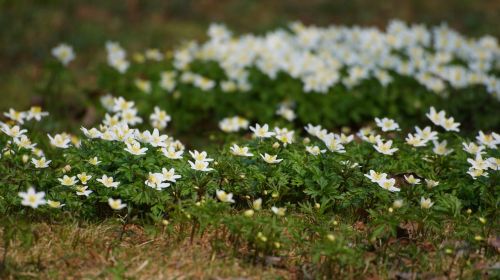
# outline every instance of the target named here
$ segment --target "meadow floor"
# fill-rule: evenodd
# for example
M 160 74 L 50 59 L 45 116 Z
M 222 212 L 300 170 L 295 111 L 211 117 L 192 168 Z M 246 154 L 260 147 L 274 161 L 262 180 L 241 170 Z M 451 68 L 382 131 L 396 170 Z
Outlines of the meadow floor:
M 214 237 L 220 231 L 208 231 L 201 235 L 197 234 L 190 238 L 191 230 L 174 227 L 168 232 L 164 230 L 156 231 L 131 223 L 125 227 L 113 219 L 100 223 L 78 224 L 38 222 L 32 225 L 34 238 L 29 246 L 18 240 L 9 243 L 6 260 L 3 265 L 0 279 L 318 279 L 309 272 L 315 269 L 308 261 L 294 256 L 292 252 L 287 256 L 260 256 L 256 259 L 244 248 L 240 248 L 237 253 L 231 250 L 214 250 L 214 246 L 222 248 L 220 244 L 213 243 Z M 401 263 L 415 271 L 399 271 L 400 266 L 395 264 L 386 264 L 387 260 L 377 258 L 375 253 L 366 252 L 365 257 L 364 279 L 498 279 L 499 258 L 482 258 L 481 252 L 465 255 L 458 254 L 443 258 L 438 249 L 430 243 L 421 243 L 416 246 L 422 249 L 422 259 L 401 258 Z M 342 279 L 358 279 L 359 272 L 349 271 L 341 271 Z M 421 271 L 419 266 L 424 263 L 431 263 L 432 271 Z M 5 243 L 0 248 L 0 254 L 5 254 Z M 0 238 L 4 238 L 4 232 L 0 230 Z M 495 240 L 488 240 L 493 247 Z M 389 246 L 395 246 L 393 241 Z M 402 246 L 408 243 L 402 242 Z
M 73 224 L 65 224 L 61 225 L 42 223 L 38 223 L 34 226 L 35 240 L 34 244 L 28 248 L 17 242 L 12 243 L 9 248 L 6 266 L 1 279 L 287 279 L 296 278 L 296 272 L 293 268 L 255 265 L 225 253 L 213 253 L 210 247 L 209 235 L 195 237 L 192 241 L 188 238 L 180 240 L 166 234 L 155 236 L 149 235 L 141 226 L 131 225 L 126 227 L 120 240 L 123 226 L 112 222 L 107 222 L 96 224 L 83 225 Z M 1 246 L 0 252 L 5 252 L 5 246 Z

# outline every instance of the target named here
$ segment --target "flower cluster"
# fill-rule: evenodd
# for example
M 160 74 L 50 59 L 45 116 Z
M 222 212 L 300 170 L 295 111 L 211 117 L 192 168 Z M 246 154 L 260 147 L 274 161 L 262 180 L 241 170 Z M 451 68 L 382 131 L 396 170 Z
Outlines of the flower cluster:
M 227 132 L 237 132 L 241 130 L 245 130 L 248 128 L 249 124 L 248 120 L 244 118 L 237 116 L 233 116 L 235 117 L 226 118 L 222 119 L 219 123 L 219 127 L 222 131 Z
M 369 28 L 334 26 L 323 28 L 313 26 L 309 27 L 299 23 L 292 23 L 289 27 L 291 31 L 277 30 L 261 36 L 242 36 L 236 39 L 227 28 L 221 25 L 212 25 L 209 29 L 210 40 L 203 44 L 190 44 L 174 53 L 174 66 L 182 72 L 194 59 L 218 62 L 230 80 L 224 81 L 225 89 L 230 88 L 229 83 L 236 86 L 248 84 L 247 68 L 256 67 L 272 79 L 276 79 L 278 72 L 284 72 L 302 81 L 304 92 L 326 92 L 337 84 L 353 87 L 368 79 L 377 79 L 384 87 L 394 80 L 390 72 L 412 77 L 431 91 L 443 92 L 448 84 L 455 89 L 477 84 L 485 86 L 490 93 L 498 96 L 500 92 L 499 79 L 490 72 L 497 67 L 499 48 L 495 38 L 488 36 L 475 40 L 465 37 L 443 25 L 431 28 L 420 25 L 407 25 L 400 21 L 391 21 L 385 31 Z M 464 64 L 454 64 L 455 59 L 463 60 Z M 218 30 L 217 34 L 225 34 L 214 36 L 214 30 Z

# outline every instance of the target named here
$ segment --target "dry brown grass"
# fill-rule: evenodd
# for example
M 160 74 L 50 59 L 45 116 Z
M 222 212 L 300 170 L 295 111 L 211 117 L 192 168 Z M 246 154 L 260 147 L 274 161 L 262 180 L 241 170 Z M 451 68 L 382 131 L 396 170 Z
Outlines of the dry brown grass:
M 76 224 L 68 225 L 58 225 L 43 223 L 39 223 L 33 226 L 36 240 L 31 247 L 25 248 L 18 242 L 13 242 L 9 248 L 7 260 L 7 268 L 3 276 L 7 279 L 131 279 L 275 279 L 279 278 L 290 279 L 296 278 L 292 270 L 254 265 L 226 253 L 214 253 L 210 245 L 208 236 L 202 237 L 195 237 L 192 244 L 188 237 L 176 242 L 176 236 L 165 234 L 151 235 L 146 233 L 142 227 L 135 225 L 127 226 L 121 242 L 119 238 L 122 229 L 121 225 L 109 223 L 80 226 Z M 6 248 L 0 247 L 0 254 Z

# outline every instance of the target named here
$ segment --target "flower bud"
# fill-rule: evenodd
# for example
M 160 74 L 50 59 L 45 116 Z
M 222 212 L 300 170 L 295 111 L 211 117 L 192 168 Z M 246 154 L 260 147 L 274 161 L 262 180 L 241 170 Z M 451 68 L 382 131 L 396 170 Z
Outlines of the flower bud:
M 254 214 L 254 210 L 250 209 L 245 211 L 244 212 L 244 216 L 247 217 L 252 217 Z
M 27 155 L 23 155 L 22 158 L 23 163 L 24 163 L 28 162 L 29 158 L 29 156 Z
M 272 146 L 275 150 L 276 149 L 280 147 L 280 146 L 279 142 L 275 142 Z
M 393 208 L 398 209 L 402 207 L 403 205 L 403 201 L 402 199 L 398 199 L 394 201 L 393 204 Z
M 71 171 L 71 166 L 69 165 L 67 165 L 63 167 L 63 172 L 65 173 Z
M 138 63 L 144 63 L 145 59 L 144 55 L 140 53 L 134 53 L 132 57 L 135 62 Z
M 262 242 L 266 242 L 267 241 L 267 237 L 266 237 L 261 233 L 263 232 L 258 232 L 257 234 L 257 238 L 261 240 Z
M 262 204 L 262 199 L 260 198 L 257 199 L 252 202 L 252 205 L 253 209 L 257 210 L 261 210 Z
M 335 241 L 336 238 L 335 237 L 333 234 L 329 234 L 326 236 L 328 240 L 333 241 Z

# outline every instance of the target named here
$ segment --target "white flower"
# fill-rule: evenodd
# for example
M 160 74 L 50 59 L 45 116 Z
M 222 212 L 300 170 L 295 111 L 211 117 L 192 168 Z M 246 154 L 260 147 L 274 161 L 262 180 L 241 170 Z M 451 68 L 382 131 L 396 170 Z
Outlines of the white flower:
M 364 141 L 368 142 L 372 144 L 374 144 L 378 142 L 383 140 L 381 136 L 379 135 L 371 134 L 367 134 L 369 135 L 362 135 L 361 138 Z
M 443 142 L 433 141 L 434 146 L 433 151 L 433 152 L 438 155 L 447 155 L 454 151 L 452 150 L 454 149 L 448 149 L 447 146 L 447 141 L 445 140 L 441 141 Z
M 500 170 L 500 158 L 491 157 L 487 159 L 490 163 L 490 168 L 493 170 Z
M 93 128 L 89 130 L 83 127 L 81 127 L 81 129 L 85 136 L 92 139 L 101 138 L 102 136 L 102 132 L 95 128 Z
M 136 79 L 135 82 L 136 87 L 140 89 L 143 92 L 147 94 L 150 94 L 152 90 L 152 86 L 150 81 L 142 79 Z
M 172 168 L 168 170 L 166 168 L 162 168 L 162 172 L 163 178 L 164 180 L 169 181 L 173 183 L 175 183 L 177 179 L 179 179 L 183 176 L 176 174 L 175 175 L 175 170 L 176 169 Z
M 287 120 L 291 122 L 292 121 L 296 118 L 296 115 L 294 111 L 290 108 L 286 106 L 280 106 L 276 113 L 277 115 L 281 116 Z
M 273 132 L 271 132 L 270 133 L 268 124 L 263 124 L 265 125 L 261 126 L 258 124 L 256 124 L 255 127 L 250 126 L 250 130 L 253 132 L 254 132 L 255 137 L 262 138 L 268 138 L 273 136 L 276 134 Z
M 284 159 L 277 159 L 277 155 L 270 155 L 266 153 L 264 155 L 260 154 L 260 155 L 263 159 L 265 161 L 270 164 L 275 164 L 280 162 Z
M 354 136 L 352 135 L 346 135 L 343 133 L 339 134 L 341 135 L 336 135 L 336 138 L 341 142 L 339 143 L 346 144 L 347 144 L 353 141 L 354 140 Z
M 395 183 L 395 179 L 393 178 L 389 179 L 384 179 L 378 182 L 379 186 L 383 188 L 392 192 L 399 192 L 400 190 L 399 188 L 395 187 L 394 188 Z
M 87 175 L 86 172 L 81 172 L 83 173 L 77 174 L 77 176 L 78 178 L 83 185 L 86 185 L 87 183 L 92 177 L 91 175 Z
M 190 154 L 195 161 L 202 161 L 209 162 L 214 160 L 212 159 L 207 157 L 207 153 L 205 151 L 199 152 L 196 150 L 192 151 L 189 151 Z
M 344 153 L 346 152 L 343 145 L 341 144 L 340 140 L 337 139 L 334 134 L 328 134 L 327 136 L 323 137 L 323 141 L 328 149 L 329 150 L 332 152 Z
M 154 114 L 153 112 L 150 116 L 150 121 L 152 126 L 159 129 L 163 129 L 167 127 L 168 124 L 171 120 L 171 116 L 167 114 L 165 110 L 160 110 L 160 108 L 156 106 L 154 109 Z
M 252 208 L 255 210 L 261 210 L 262 206 L 262 199 L 260 198 L 257 199 L 252 202 Z
M 88 190 L 88 186 L 86 186 L 80 185 L 76 187 L 76 194 L 80 196 L 84 196 L 88 197 L 93 191 L 92 190 Z
M 68 175 L 64 175 L 63 178 L 58 178 L 58 180 L 61 184 L 62 185 L 67 186 L 71 186 L 75 185 L 77 181 L 75 176 L 69 177 Z
M 232 144 L 234 145 L 230 148 L 232 154 L 238 156 L 250 157 L 254 155 L 253 154 L 249 152 L 249 148 L 247 147 L 241 147 L 236 144 Z
M 407 137 L 408 138 L 405 138 L 406 143 L 414 147 L 421 147 L 426 146 L 426 141 L 422 139 L 419 135 L 414 135 L 410 133 L 409 133 Z
M 478 177 L 488 177 L 489 175 L 485 170 L 481 169 L 476 169 L 472 167 L 470 167 L 467 172 L 474 180 Z
M 393 202 L 393 207 L 397 209 L 401 208 L 402 207 L 404 202 L 403 201 L 402 199 L 398 199 Z
M 47 203 L 51 208 L 55 208 L 57 209 L 61 208 L 66 205 L 64 204 L 60 204 L 62 203 L 58 201 L 48 200 Z
M 369 178 L 372 182 L 377 183 L 382 182 L 380 181 L 386 180 L 387 176 L 387 174 L 385 173 L 380 173 L 370 169 L 369 174 L 364 174 L 365 177 Z
M 25 129 L 20 129 L 20 127 L 16 125 L 17 126 L 9 127 L 8 125 L 1 123 L 0 124 L 2 126 L 1 131 L 13 138 L 17 138 L 22 136 L 23 134 L 27 132 L 27 130 Z
M 17 123 L 22 124 L 24 123 L 24 120 L 27 116 L 25 112 L 19 112 L 11 108 L 10 107 L 9 112 L 3 114 L 5 116 L 10 119 L 17 122 Z
M 406 176 L 408 175 L 404 175 L 405 180 L 409 183 L 409 184 L 414 185 L 420 184 L 421 180 L 417 178 L 416 178 L 412 175 Z
M 44 157 L 42 157 L 38 159 L 32 158 L 32 162 L 36 169 L 37 168 L 47 168 L 51 162 L 51 160 L 46 160 L 46 158 Z
M 148 148 L 144 147 L 145 148 L 141 148 L 140 144 L 138 141 L 134 141 L 132 144 L 128 143 L 126 143 L 126 147 L 127 146 L 124 150 L 134 155 L 145 155 Z
M 27 192 L 19 192 L 19 196 L 23 199 L 21 203 L 24 206 L 29 206 L 33 208 L 37 208 L 39 206 L 46 204 L 46 200 L 44 198 L 46 193 L 42 192 L 36 192 L 34 188 L 30 187 Z
M 231 32 L 225 25 L 217 23 L 211 23 L 208 30 L 208 34 L 211 40 L 219 42 L 226 41 L 228 41 L 231 37 L 232 36 Z
M 128 110 L 133 109 L 135 105 L 133 101 L 128 101 L 126 100 L 122 97 L 117 97 L 119 98 L 114 98 L 113 101 L 112 111 L 115 112 L 120 112 Z
M 485 146 L 481 145 L 477 145 L 473 142 L 471 142 L 468 144 L 465 142 L 462 143 L 463 147 L 463 150 L 468 153 L 473 155 L 480 154 L 484 154 L 484 152 Z
M 149 174 L 145 183 L 147 186 L 155 188 L 157 184 L 161 183 L 163 180 L 163 175 L 160 173 L 153 173 L 149 172 Z
M 320 138 L 318 135 L 319 135 L 322 129 L 321 125 L 313 126 L 312 124 L 308 124 L 304 129 L 312 136 L 314 136 Z
M 130 125 L 136 125 L 142 123 L 143 121 L 141 117 L 137 116 L 137 109 L 133 108 L 135 109 L 131 109 L 125 110 L 120 112 L 119 115 L 121 118 L 122 122 L 123 122 Z
M 109 177 L 106 175 L 104 175 L 99 179 L 96 180 L 101 183 L 106 187 L 109 188 L 117 188 L 120 183 L 121 182 L 114 182 L 114 181 L 113 177 Z
M 236 202 L 233 199 L 233 194 L 231 193 L 226 193 L 225 191 L 221 190 L 216 190 L 216 195 L 218 199 L 222 202 L 232 203 Z
M 436 125 L 441 126 L 441 125 L 445 119 L 445 111 L 436 112 L 435 108 L 431 106 L 430 111 L 430 112 L 425 115 Z
M 58 59 L 64 66 L 68 65 L 71 61 L 75 59 L 75 55 L 72 47 L 66 44 L 63 43 L 52 49 L 52 55 Z
M 306 151 L 311 154 L 315 156 L 316 156 L 322 153 L 325 153 L 326 151 L 325 149 L 321 150 L 318 146 L 306 146 Z
M 216 86 L 216 82 L 205 77 L 198 75 L 196 75 L 194 79 L 193 84 L 197 87 L 205 91 L 211 90 L 212 89 Z
M 153 133 L 148 132 L 150 131 L 145 131 L 142 136 L 146 141 L 145 142 L 150 144 L 154 147 L 165 147 L 167 146 L 167 142 L 168 136 L 166 135 L 161 135 L 160 136 L 159 131 L 156 127 L 153 131 Z
M 380 141 L 377 141 L 377 144 L 373 146 L 378 152 L 387 155 L 393 155 L 397 150 L 398 152 L 398 148 L 392 148 L 392 140 L 388 140 L 388 141 L 384 143 L 381 139 Z
M 92 157 L 94 158 L 90 158 L 88 161 L 89 163 L 96 166 L 100 163 L 102 162 L 100 161 L 99 161 L 97 157 Z
M 195 162 L 189 161 L 188 162 L 193 170 L 201 171 L 206 172 L 213 170 L 212 168 L 208 168 L 209 162 L 205 161 L 195 160 Z
M 479 131 L 478 135 L 476 138 L 479 143 L 488 147 L 492 149 L 496 149 L 496 147 L 499 143 L 500 145 L 500 135 L 494 132 L 490 134 L 484 134 L 483 131 Z
M 445 118 L 441 124 L 443 128 L 447 131 L 452 131 L 459 132 L 459 129 L 460 123 L 456 122 L 454 122 L 454 118 L 452 117 L 448 118 Z
M 482 158 L 481 154 L 477 153 L 475 159 L 467 159 L 467 162 L 472 165 L 470 166 L 474 169 L 481 170 L 486 170 L 490 168 L 491 166 L 489 161 Z
M 342 160 L 344 161 L 339 161 L 339 163 L 346 166 L 350 168 L 355 168 L 361 166 L 358 163 L 350 161 L 351 160 Z
M 147 49 L 145 52 L 145 57 L 150 60 L 159 61 L 163 60 L 164 57 L 162 53 L 157 49 Z
M 161 190 L 170 186 L 170 183 L 164 183 L 165 179 L 162 173 L 152 173 L 150 172 L 146 181 L 145 182 L 146 185 L 153 188 L 157 190 Z
M 176 151 L 175 147 L 171 146 L 167 147 L 169 148 L 161 148 L 161 151 L 164 156 L 170 159 L 182 159 L 183 150 Z
M 122 203 L 121 199 L 117 199 L 109 198 L 108 201 L 109 206 L 114 210 L 120 210 L 126 207 L 126 204 L 124 203 Z
M 394 119 L 385 118 L 381 119 L 377 118 L 375 118 L 376 125 L 381 128 L 383 132 L 391 131 L 400 130 L 399 126 L 400 125 L 393 120 Z
M 37 144 L 36 143 L 32 143 L 30 139 L 25 135 L 21 135 L 21 137 L 15 138 L 13 139 L 15 144 L 20 148 L 28 149 L 29 150 L 33 150 Z
M 103 121 L 102 121 L 106 126 L 111 127 L 117 126 L 120 122 L 120 118 L 119 114 L 111 115 L 110 115 L 107 113 L 106 113 Z
M 425 179 L 426 185 L 428 188 L 432 188 L 437 186 L 438 184 L 439 186 L 439 182 L 434 180 L 429 179 Z
M 60 148 L 64 148 L 62 149 L 68 148 L 71 141 L 71 139 L 70 138 L 66 136 L 61 134 L 56 134 L 53 138 L 51 135 L 47 134 L 48 138 L 49 137 L 51 145 Z
M 222 119 L 219 123 L 219 127 L 222 131 L 227 132 L 236 132 L 242 129 L 247 129 L 249 124 L 248 120 L 238 116 L 234 116 L 234 117 Z
M 426 209 L 427 209 L 431 208 L 434 204 L 434 202 L 432 202 L 430 198 L 427 198 L 421 197 L 420 204 L 421 208 Z
M 175 89 L 176 83 L 176 72 L 172 71 L 165 71 L 160 73 L 161 77 L 160 82 L 160 87 L 164 89 L 169 92 L 171 92 Z
M 420 137 L 423 141 L 428 142 L 428 141 L 437 140 L 437 135 L 439 134 L 435 131 L 432 131 L 431 127 L 429 126 L 425 127 L 422 131 L 417 125 L 415 128 L 416 132 L 416 136 Z
M 287 131 L 285 128 L 285 131 L 280 131 L 278 127 L 274 130 L 276 131 L 276 136 L 275 134 L 276 139 L 277 139 L 283 143 L 285 147 L 288 144 L 292 144 L 294 139 L 294 131 Z
M 124 57 L 120 57 L 108 56 L 108 64 L 122 74 L 126 72 L 130 65 L 130 64 Z
M 284 216 L 285 214 L 286 208 L 278 207 L 280 208 L 273 206 L 271 208 L 272 212 L 278 216 Z

